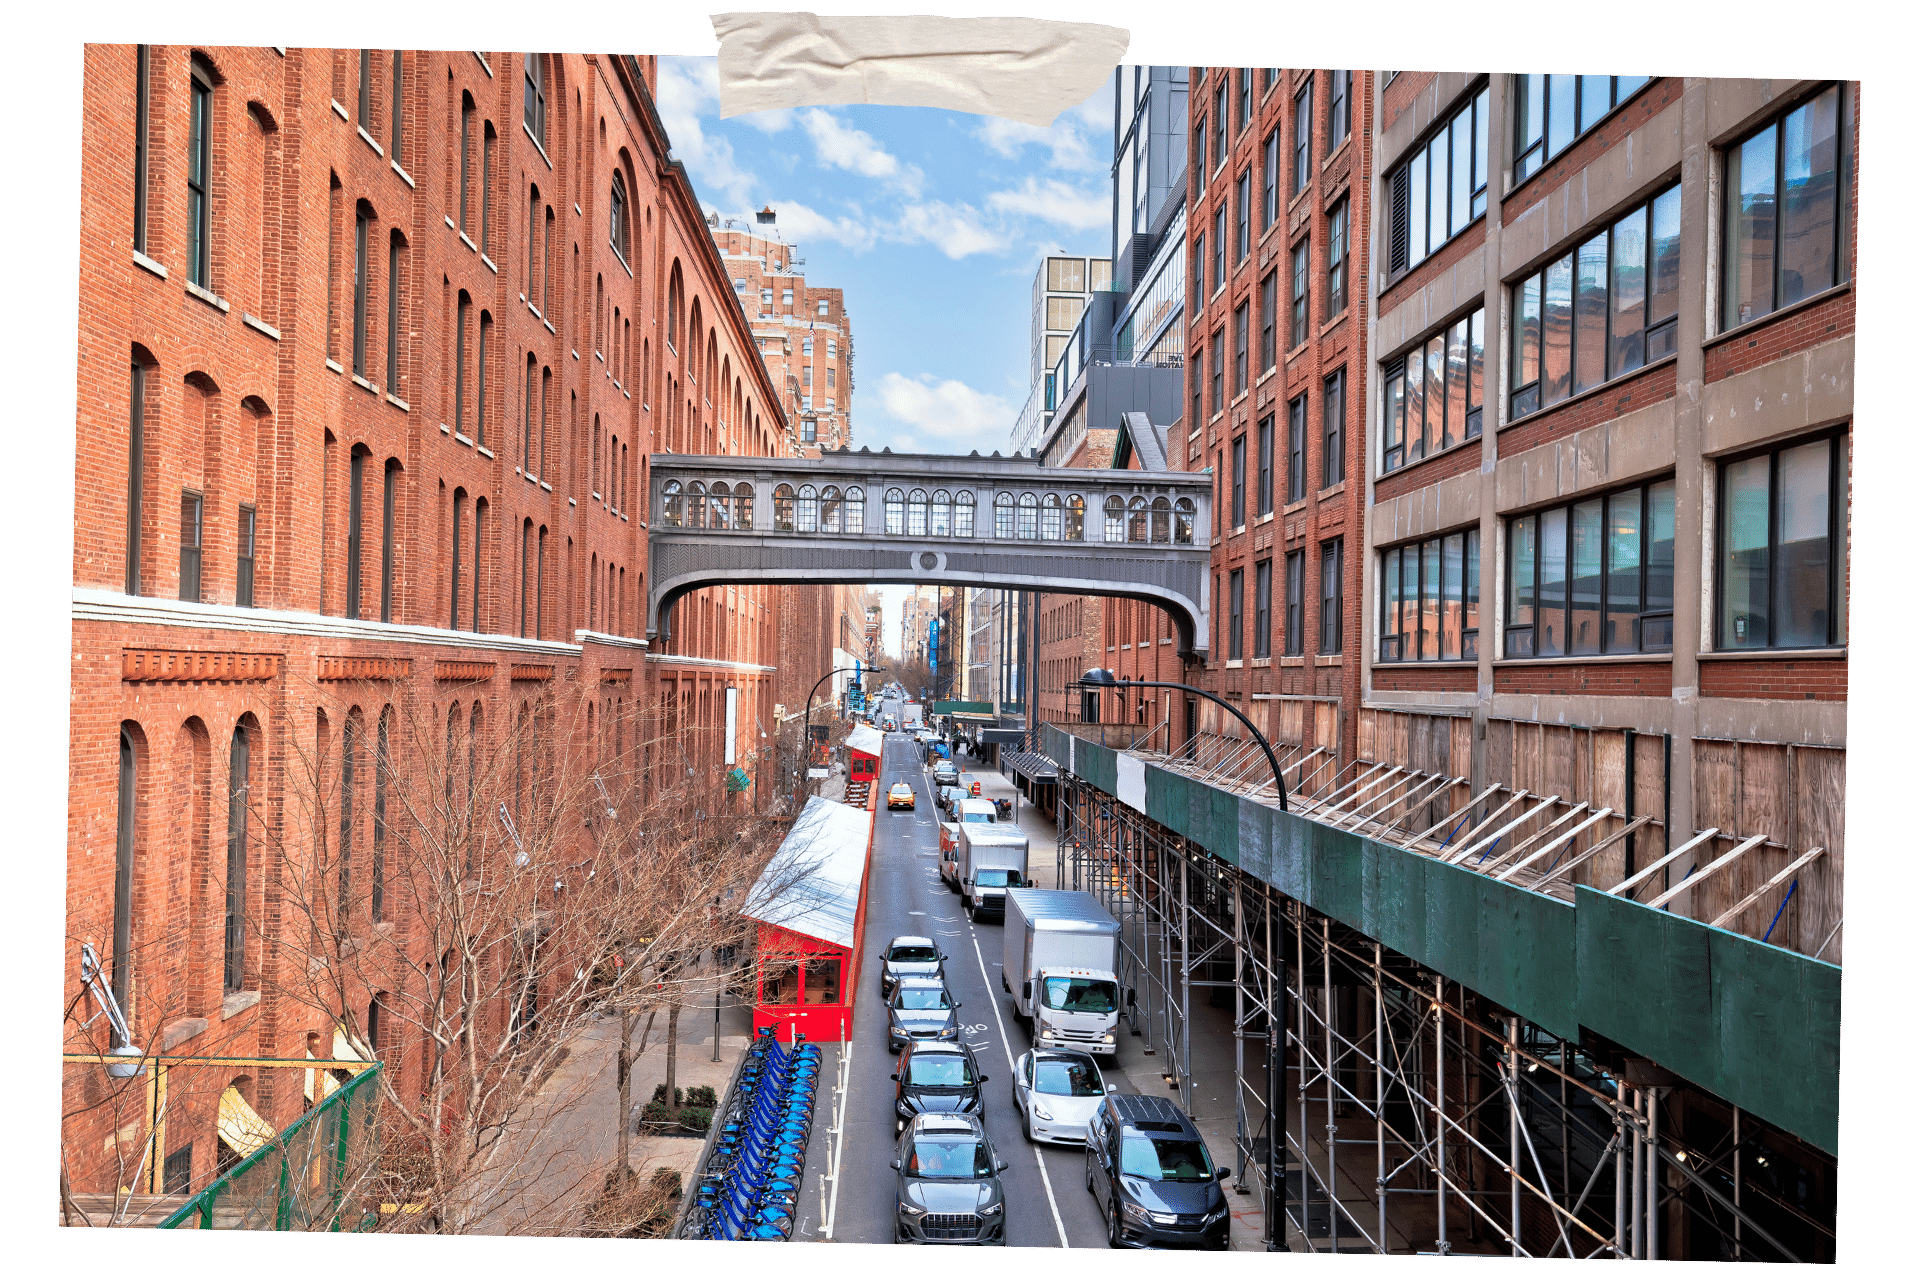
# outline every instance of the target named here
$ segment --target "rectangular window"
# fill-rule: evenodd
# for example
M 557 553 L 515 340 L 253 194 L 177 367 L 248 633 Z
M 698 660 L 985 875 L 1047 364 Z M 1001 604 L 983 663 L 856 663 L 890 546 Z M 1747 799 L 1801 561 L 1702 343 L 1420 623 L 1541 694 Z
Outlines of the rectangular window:
M 1336 70 L 1329 72 L 1329 85 L 1328 148 L 1330 152 L 1349 134 L 1350 125 L 1351 70 Z
M 1250 123 L 1252 116 L 1252 100 L 1253 68 L 1241 68 L 1238 73 L 1239 95 L 1239 126 L 1243 129 Z
M 1204 375 L 1202 365 L 1203 349 L 1197 349 L 1186 370 L 1189 385 L 1192 407 L 1191 416 L 1188 425 L 1190 431 L 1198 431 L 1204 419 L 1203 408 L 1203 391 Z
M 1234 393 L 1237 397 L 1248 389 L 1248 332 L 1249 304 L 1243 303 L 1234 312 Z
M 1257 489 L 1258 515 L 1270 515 L 1273 509 L 1274 417 L 1270 414 L 1260 420 L 1258 427 L 1258 466 Z
M 1507 520 L 1508 584 L 1504 632 L 1506 657 L 1575 655 L 1671 651 L 1674 481 L 1665 480 L 1600 495 Z M 1477 626 L 1478 574 L 1467 572 L 1462 607 L 1473 610 Z
M 136 361 L 130 363 L 130 386 L 127 520 L 125 564 L 125 594 L 140 595 L 140 575 L 144 466 L 144 422 L 145 368 Z
M 1230 120 L 1227 109 L 1227 87 L 1224 77 L 1216 93 L 1213 114 L 1216 124 L 1214 139 L 1214 153 L 1212 157 L 1212 167 L 1217 168 L 1224 164 L 1227 156 L 1230 131 Z
M 1342 614 L 1343 604 L 1341 563 L 1344 540 L 1337 538 L 1322 544 L 1320 562 L 1320 591 L 1319 652 L 1323 654 L 1340 653 L 1342 646 Z
M 1845 172 L 1846 107 L 1840 85 L 1831 87 L 1726 152 L 1722 328 L 1732 328 L 1831 287 L 1844 278 L 1843 229 L 1847 198 Z
M 1514 183 L 1539 170 L 1545 162 L 1598 123 L 1600 119 L 1650 81 L 1649 76 L 1590 76 L 1519 74 L 1512 76 L 1515 130 Z
M 401 285 L 403 277 L 404 255 L 403 243 L 397 231 L 390 242 L 387 308 L 387 347 L 386 378 L 388 394 L 400 395 L 400 373 Z
M 1287 502 L 1291 503 L 1303 499 L 1306 492 L 1306 475 L 1305 460 L 1307 397 L 1303 395 L 1289 402 L 1288 413 Z
M 1477 94 L 1437 127 L 1421 146 L 1413 149 L 1408 160 L 1389 171 L 1384 187 L 1392 195 L 1388 222 L 1389 274 L 1396 274 L 1417 265 L 1485 212 L 1487 197 L 1487 120 L 1490 109 L 1490 88 L 1482 87 Z
M 1288 656 L 1300 656 L 1304 651 L 1304 551 L 1297 550 L 1287 553 L 1285 564 L 1286 582 L 1284 653 Z
M 1263 210 L 1262 231 L 1271 228 L 1279 219 L 1278 174 L 1280 155 L 1280 131 L 1277 126 L 1265 139 L 1263 162 Z
M 211 155 L 211 83 L 197 62 L 192 65 L 187 175 L 188 183 L 188 234 L 187 261 L 189 282 L 211 291 L 210 268 L 211 216 L 210 183 Z
M 1380 662 L 1469 661 L 1477 658 L 1479 529 L 1468 529 L 1393 548 L 1381 553 L 1381 590 Z M 1337 541 L 1322 548 L 1322 595 L 1338 591 L 1340 547 Z M 1323 618 L 1323 645 L 1327 628 Z
M 1241 174 L 1236 186 L 1236 263 L 1244 262 L 1250 250 L 1250 239 L 1252 172 L 1250 167 Z
M 791 308 L 793 304 L 793 290 L 785 287 L 782 291 L 782 305 L 787 308 Z
M 1276 341 L 1277 309 L 1277 272 L 1269 272 L 1262 282 L 1260 295 L 1261 319 L 1260 354 L 1260 368 L 1263 373 L 1274 368 L 1277 361 Z
M 1311 163 L 1312 101 L 1312 84 L 1310 79 L 1307 85 L 1296 97 L 1294 104 L 1293 158 L 1293 170 L 1291 191 L 1295 194 L 1305 189 L 1310 177 Z
M 179 577 L 179 598 L 184 601 L 201 601 L 201 566 L 204 498 L 201 494 L 190 491 L 182 491 L 181 507 Z
M 1195 181 L 1196 185 L 1195 198 L 1196 202 L 1205 192 L 1209 167 L 1204 162 L 1207 155 L 1207 120 L 1204 118 L 1195 126 L 1192 153 L 1194 159 Z
M 1721 465 L 1716 558 L 1716 649 L 1811 648 L 1844 644 L 1849 441 L 1844 433 L 1790 443 Z
M 364 378 L 366 371 L 365 361 L 368 332 L 368 318 L 367 311 L 369 298 L 368 263 L 368 218 L 364 210 L 356 212 L 352 372 Z
M 1224 409 L 1224 368 L 1225 358 L 1224 327 L 1215 330 L 1211 343 L 1211 412 L 1216 415 Z
M 1206 234 L 1204 229 L 1196 232 L 1193 244 L 1193 278 L 1192 299 L 1194 315 L 1198 316 L 1204 308 L 1207 294 L 1206 284 Z
M 1289 350 L 1299 346 L 1307 340 L 1309 319 L 1309 281 L 1308 268 L 1310 241 L 1304 239 L 1292 249 L 1291 266 L 1291 314 L 1289 330 Z
M 1224 285 L 1226 277 L 1226 252 L 1228 237 L 1227 217 L 1229 211 L 1224 201 L 1216 211 L 1214 230 L 1214 260 L 1213 287 L 1216 291 Z
M 136 117 L 134 125 L 133 226 L 132 244 L 135 251 L 145 253 L 147 249 L 147 188 L 149 165 L 148 153 L 151 111 L 151 48 L 140 44 L 136 49 Z
M 1256 568 L 1253 657 L 1258 658 L 1269 658 L 1271 652 L 1272 559 L 1257 562 Z
M 1322 488 L 1330 488 L 1344 479 L 1344 368 L 1325 379 L 1323 394 L 1323 467 Z
M 1484 368 L 1484 312 L 1483 308 L 1461 318 L 1404 354 L 1389 361 L 1383 370 L 1382 474 L 1481 435 Z
M 1246 474 L 1246 438 L 1244 434 L 1234 438 L 1232 445 L 1232 486 L 1231 491 L 1232 527 L 1239 530 L 1246 522 L 1245 488 Z
M 1343 312 L 1347 304 L 1347 283 L 1349 272 L 1349 199 L 1342 198 L 1328 216 L 1327 285 L 1327 313 L 1330 318 Z
M 1511 417 L 1523 417 L 1632 371 L 1676 349 L 1679 187 L 1675 185 L 1512 286 L 1513 338 Z
M 1234 569 L 1229 576 L 1230 620 L 1228 654 L 1230 660 L 1240 660 L 1243 656 L 1243 602 L 1244 570 Z
M 243 504 L 239 508 L 237 531 L 237 563 L 235 604 L 239 607 L 252 607 L 254 603 L 254 580 L 256 525 L 256 509 L 253 505 Z

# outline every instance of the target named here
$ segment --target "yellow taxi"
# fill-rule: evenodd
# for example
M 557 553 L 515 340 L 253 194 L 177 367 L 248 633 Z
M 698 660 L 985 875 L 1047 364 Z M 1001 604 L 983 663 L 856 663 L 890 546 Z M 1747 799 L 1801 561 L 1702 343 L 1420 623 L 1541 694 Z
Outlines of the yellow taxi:
M 915 792 L 911 785 L 905 781 L 894 784 L 889 790 L 887 797 L 887 806 L 890 810 L 896 808 L 914 809 L 915 805 Z

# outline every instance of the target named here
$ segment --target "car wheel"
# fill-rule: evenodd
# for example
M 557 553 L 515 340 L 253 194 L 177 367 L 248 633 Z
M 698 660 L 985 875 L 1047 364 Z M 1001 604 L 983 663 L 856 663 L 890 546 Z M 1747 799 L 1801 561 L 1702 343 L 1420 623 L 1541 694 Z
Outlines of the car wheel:
M 1031 1110 L 1023 1110 L 1023 1126 L 1027 1140 L 1031 1143 L 1037 1143 L 1038 1140 L 1034 1131 Z
M 1108 1233 L 1108 1248 L 1113 1249 L 1123 1248 L 1120 1237 L 1119 1218 L 1116 1205 L 1115 1211 L 1109 1213 L 1107 1217 Z
M 1085 1170 L 1085 1185 L 1088 1192 L 1094 1195 L 1094 1158 L 1090 1149 L 1086 1155 Z M 1099 1199 L 1096 1194 L 1096 1201 Z

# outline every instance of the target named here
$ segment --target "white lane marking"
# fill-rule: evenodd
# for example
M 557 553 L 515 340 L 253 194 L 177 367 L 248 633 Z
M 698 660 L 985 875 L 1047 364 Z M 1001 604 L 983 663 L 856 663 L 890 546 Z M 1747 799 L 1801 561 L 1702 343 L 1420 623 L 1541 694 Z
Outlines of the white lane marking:
M 1010 1075 L 1015 1071 L 1015 1061 L 1005 1029 L 1003 1016 L 998 1000 L 991 995 L 991 981 L 976 932 L 971 939 L 988 991 L 988 998 L 994 1012 Z M 1071 1248 L 1042 1154 L 1037 1146 L 1030 1148 L 1041 1176 L 1062 1248 Z
M 837 1207 L 837 1199 L 845 1167 L 843 1161 L 848 1102 L 843 1085 L 839 1107 L 839 1121 L 834 1160 L 834 1171 L 833 1184 L 824 1231 L 825 1238 L 831 1241 Z M 841 1046 L 844 1059 L 842 1081 L 851 1081 L 850 1065 L 853 1046 L 853 1037 L 850 1033 Z

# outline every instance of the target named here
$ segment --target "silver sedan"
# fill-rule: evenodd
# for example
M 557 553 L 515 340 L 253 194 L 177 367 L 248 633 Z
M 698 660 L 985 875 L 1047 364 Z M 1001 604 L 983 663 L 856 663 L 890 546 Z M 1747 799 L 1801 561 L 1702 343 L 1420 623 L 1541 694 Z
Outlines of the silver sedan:
M 1043 1049 L 1022 1054 L 1016 1065 L 1012 1090 L 1014 1105 L 1021 1116 L 1027 1138 L 1035 1142 L 1085 1143 L 1087 1126 L 1104 1096 L 1118 1088 L 1104 1082 L 1096 1061 L 1088 1054 L 1079 1050 Z
M 955 1011 L 959 1006 L 940 979 L 908 976 L 900 979 L 888 1003 L 888 1043 L 890 1052 L 898 1053 L 909 1040 L 958 1040 L 958 1027 Z

